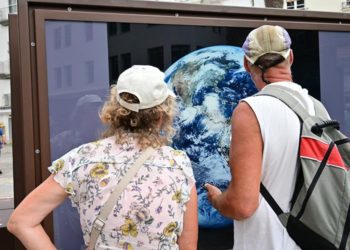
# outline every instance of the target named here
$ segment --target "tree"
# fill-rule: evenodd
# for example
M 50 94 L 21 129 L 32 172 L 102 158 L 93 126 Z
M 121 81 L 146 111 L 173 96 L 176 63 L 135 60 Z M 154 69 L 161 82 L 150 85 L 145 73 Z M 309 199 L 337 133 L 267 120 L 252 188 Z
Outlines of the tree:
M 283 8 L 283 0 L 265 0 L 265 7 L 276 8 Z

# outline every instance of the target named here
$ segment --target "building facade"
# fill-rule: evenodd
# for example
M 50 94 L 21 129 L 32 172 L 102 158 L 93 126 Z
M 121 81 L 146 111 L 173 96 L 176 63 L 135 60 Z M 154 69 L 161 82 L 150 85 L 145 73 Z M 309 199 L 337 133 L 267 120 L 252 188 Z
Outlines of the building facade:
M 17 12 L 17 5 L 15 0 L 0 0 L 0 56 L 0 124 L 5 126 L 5 134 L 8 142 L 11 142 L 12 138 L 11 107 L 11 98 L 10 75 L 9 47 L 9 37 L 8 14 Z
M 293 9 L 315 11 L 341 12 L 350 12 L 350 0 L 283 0 L 283 9 Z M 265 8 L 265 0 L 163 0 L 161 1 L 172 2 L 193 3 L 204 4 L 225 5 L 230 6 L 253 7 Z

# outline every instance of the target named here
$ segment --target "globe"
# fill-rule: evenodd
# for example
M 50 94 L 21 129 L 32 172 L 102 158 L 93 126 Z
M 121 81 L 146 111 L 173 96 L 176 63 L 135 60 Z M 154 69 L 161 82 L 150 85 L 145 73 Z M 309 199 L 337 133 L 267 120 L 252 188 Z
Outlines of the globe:
M 193 51 L 173 63 L 165 72 L 165 80 L 176 95 L 179 109 L 179 114 L 175 120 L 175 126 L 178 132 L 173 139 L 173 147 L 186 151 L 191 161 L 195 177 L 198 196 L 198 212 L 199 226 L 206 228 L 220 228 L 232 225 L 232 220 L 224 217 L 215 209 L 211 205 L 207 199 L 207 194 L 203 184 L 210 183 L 225 191 L 231 179 L 230 170 L 228 164 L 231 130 L 230 118 L 234 109 L 240 100 L 257 92 L 255 87 L 248 73 L 243 68 L 243 58 L 244 54 L 241 48 L 233 46 L 212 46 Z

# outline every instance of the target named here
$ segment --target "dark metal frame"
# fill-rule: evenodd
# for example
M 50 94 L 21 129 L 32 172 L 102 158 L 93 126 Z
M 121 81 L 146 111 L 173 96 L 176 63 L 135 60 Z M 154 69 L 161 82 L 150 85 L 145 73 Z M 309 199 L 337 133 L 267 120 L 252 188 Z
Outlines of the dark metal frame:
M 50 153 L 47 86 L 45 43 L 45 33 L 44 26 L 45 20 L 68 20 L 114 22 L 147 23 L 158 23 L 165 24 L 219 26 L 230 27 L 256 27 L 263 24 L 278 24 L 290 29 L 340 31 L 350 31 L 350 15 L 341 13 L 313 12 L 307 11 L 220 6 L 158 2 L 143 1 L 117 0 L 112 1 L 104 0 L 18 0 L 18 9 L 18 33 L 10 31 L 14 34 L 18 35 L 18 39 L 10 36 L 11 50 L 11 72 L 13 104 L 14 148 L 15 206 L 32 190 L 37 186 L 48 176 L 47 167 L 50 163 Z M 52 238 L 52 219 L 50 216 L 44 223 L 44 227 Z

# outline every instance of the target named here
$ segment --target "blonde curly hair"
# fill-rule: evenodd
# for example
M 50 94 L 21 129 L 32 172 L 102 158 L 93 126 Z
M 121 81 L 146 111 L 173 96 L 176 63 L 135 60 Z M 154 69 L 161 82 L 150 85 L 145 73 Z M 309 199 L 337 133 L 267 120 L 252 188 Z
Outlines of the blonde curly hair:
M 161 104 L 148 109 L 140 110 L 137 112 L 132 111 L 125 108 L 119 104 L 116 98 L 116 85 L 111 86 L 110 95 L 108 99 L 104 104 L 100 113 L 100 118 L 102 122 L 108 126 L 107 130 L 102 134 L 103 139 L 112 136 L 116 136 L 116 143 L 120 144 L 126 142 L 131 135 L 136 139 L 141 148 L 145 148 L 150 146 L 156 148 L 170 143 L 175 132 L 173 125 L 173 119 L 176 112 L 176 105 L 175 98 L 170 96 Z M 129 103 L 140 103 L 137 97 L 129 93 L 121 93 L 120 96 L 123 100 Z

